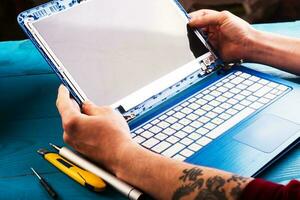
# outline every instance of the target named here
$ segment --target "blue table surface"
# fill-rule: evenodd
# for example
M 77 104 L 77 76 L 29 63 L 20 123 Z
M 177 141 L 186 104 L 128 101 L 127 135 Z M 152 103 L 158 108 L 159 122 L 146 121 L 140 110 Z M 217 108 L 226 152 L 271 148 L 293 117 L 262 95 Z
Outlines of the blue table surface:
M 53 186 L 58 193 L 61 199 L 125 199 L 121 194 L 110 188 L 101 193 L 95 193 L 84 188 L 61 173 L 36 153 L 39 148 L 49 148 L 48 142 L 55 143 L 59 145 L 63 145 L 61 122 L 55 106 L 57 91 L 60 82 L 48 65 L 31 43 L 29 40 L 24 41 L 4 42 L 0 42 L 0 144 L 0 199 L 48 199 L 47 195 L 31 172 L 29 168 L 33 167 L 44 176 Z M 285 183 L 292 179 L 300 179 L 300 145 L 287 154 L 264 172 L 260 177 L 279 183 Z M 296 22 L 253 25 L 258 29 L 295 37 L 300 37 L 300 22 Z M 300 78 L 294 75 L 277 70 L 266 66 L 254 64 L 246 64 L 251 68 L 296 82 L 300 83 Z

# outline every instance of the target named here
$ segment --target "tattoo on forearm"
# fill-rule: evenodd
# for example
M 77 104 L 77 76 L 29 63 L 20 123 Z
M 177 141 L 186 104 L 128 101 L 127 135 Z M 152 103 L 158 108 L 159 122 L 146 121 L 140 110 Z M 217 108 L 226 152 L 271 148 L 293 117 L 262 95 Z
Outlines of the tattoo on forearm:
M 232 175 L 228 180 L 218 175 L 210 177 L 206 179 L 203 178 L 204 173 L 202 169 L 194 167 L 195 168 L 187 169 L 183 170 L 183 175 L 179 177 L 179 181 L 183 184 L 174 192 L 172 199 L 175 200 L 179 200 L 184 197 L 191 195 L 193 195 L 195 200 L 200 200 L 204 199 L 217 200 L 238 199 L 241 194 L 242 190 L 242 184 L 246 183 L 248 179 L 240 176 Z M 233 185 L 230 191 L 225 191 L 225 184 L 231 184 Z

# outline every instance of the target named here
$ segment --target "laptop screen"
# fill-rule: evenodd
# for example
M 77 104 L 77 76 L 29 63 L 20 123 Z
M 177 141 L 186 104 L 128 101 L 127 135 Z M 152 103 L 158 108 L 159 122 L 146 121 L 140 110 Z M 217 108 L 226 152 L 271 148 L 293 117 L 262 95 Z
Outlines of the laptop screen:
M 89 99 L 100 105 L 109 105 L 115 102 L 157 79 L 195 59 L 193 54 L 190 49 L 189 40 L 187 36 L 187 20 L 174 3 L 168 0 L 134 0 L 126 1 L 112 0 L 106 1 L 90 0 L 80 5 L 43 19 L 37 21 L 33 23 L 34 27 L 57 57 L 72 76 L 76 82 Z M 199 41 L 198 49 L 203 54 L 208 52 L 207 48 Z

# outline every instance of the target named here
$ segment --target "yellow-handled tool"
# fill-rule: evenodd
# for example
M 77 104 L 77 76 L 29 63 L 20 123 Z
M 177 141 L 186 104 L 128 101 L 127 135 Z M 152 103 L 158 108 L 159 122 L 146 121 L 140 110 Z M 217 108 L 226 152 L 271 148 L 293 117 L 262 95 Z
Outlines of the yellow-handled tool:
M 45 149 L 39 149 L 38 152 L 40 154 L 48 161 L 64 173 L 83 186 L 97 192 L 102 191 L 105 189 L 106 185 L 104 181 L 100 178 L 94 174 L 80 168 L 64 158 L 59 155 L 59 154 L 51 152 Z

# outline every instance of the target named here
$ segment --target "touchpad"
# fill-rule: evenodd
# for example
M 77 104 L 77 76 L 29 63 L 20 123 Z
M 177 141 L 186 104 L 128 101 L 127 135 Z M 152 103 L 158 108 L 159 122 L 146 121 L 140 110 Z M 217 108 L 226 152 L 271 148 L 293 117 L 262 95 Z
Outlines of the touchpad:
M 251 124 L 249 125 L 242 131 L 233 138 L 240 142 L 250 146 L 266 153 L 270 153 L 272 152 L 288 139 L 296 133 L 297 133 L 300 128 L 299 125 L 285 119 L 279 117 L 275 115 L 263 115 Z

